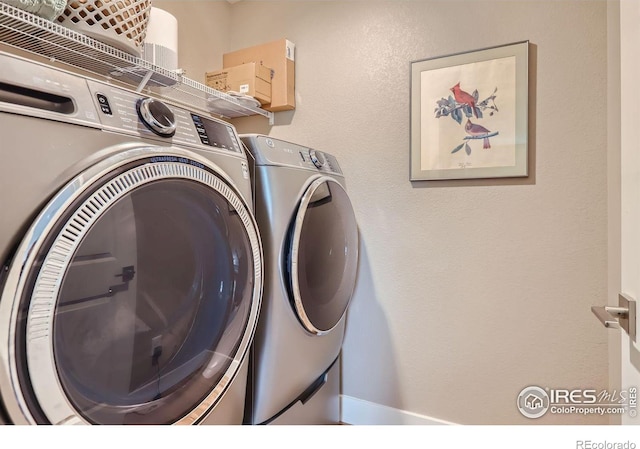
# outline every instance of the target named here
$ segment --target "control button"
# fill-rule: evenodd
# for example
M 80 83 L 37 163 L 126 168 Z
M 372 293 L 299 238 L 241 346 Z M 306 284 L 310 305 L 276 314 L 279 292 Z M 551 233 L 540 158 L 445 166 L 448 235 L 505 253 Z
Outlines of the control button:
M 172 111 L 161 101 L 150 98 L 145 98 L 143 99 L 139 99 L 136 104 L 136 109 L 144 125 L 156 134 L 162 137 L 170 137 L 174 135 L 176 130 L 176 126 L 175 117 Z
M 203 122 L 202 118 L 195 114 L 191 114 L 195 128 L 202 144 L 212 146 L 210 140 Z
M 309 151 L 309 155 L 312 162 L 318 169 L 322 168 L 326 162 L 326 160 L 324 156 L 321 152 L 311 149 Z
M 267 145 L 268 146 L 272 148 L 276 147 L 275 146 L 275 144 L 272 139 L 268 138 L 265 141 Z
M 199 136 L 202 144 L 211 146 L 210 141 L 205 128 L 200 124 L 196 124 L 196 129 Z
M 109 104 L 107 97 L 105 95 L 98 93 L 96 96 L 100 106 L 101 111 L 105 114 L 108 115 L 113 115 L 112 111 Z

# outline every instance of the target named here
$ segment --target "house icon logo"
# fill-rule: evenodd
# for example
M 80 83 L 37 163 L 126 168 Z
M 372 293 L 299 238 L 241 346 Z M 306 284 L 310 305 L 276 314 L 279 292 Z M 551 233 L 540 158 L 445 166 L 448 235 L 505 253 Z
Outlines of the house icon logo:
M 545 390 L 536 386 L 530 386 L 523 389 L 518 396 L 517 402 L 517 406 L 521 414 L 526 417 L 533 419 L 541 417 L 548 411 L 550 403 L 550 398 Z
M 525 398 L 525 406 L 533 410 L 537 410 L 543 407 L 543 402 L 542 398 L 531 393 Z

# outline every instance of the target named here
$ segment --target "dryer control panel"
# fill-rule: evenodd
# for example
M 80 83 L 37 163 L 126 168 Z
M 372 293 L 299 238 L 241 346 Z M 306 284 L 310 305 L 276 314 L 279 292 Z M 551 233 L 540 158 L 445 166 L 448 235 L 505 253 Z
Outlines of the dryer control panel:
M 269 165 L 293 167 L 329 173 L 343 175 L 342 171 L 336 159 L 333 155 L 317 150 L 267 136 L 255 134 L 240 135 L 241 140 L 247 145 L 256 160 L 256 165 Z
M 113 86 L 88 80 L 90 90 L 99 113 L 99 118 L 104 127 L 116 131 L 123 131 L 133 133 L 145 138 L 164 141 L 178 145 L 182 144 L 202 146 L 243 154 L 234 126 L 223 121 L 199 115 L 175 106 L 166 104 L 160 100 Z

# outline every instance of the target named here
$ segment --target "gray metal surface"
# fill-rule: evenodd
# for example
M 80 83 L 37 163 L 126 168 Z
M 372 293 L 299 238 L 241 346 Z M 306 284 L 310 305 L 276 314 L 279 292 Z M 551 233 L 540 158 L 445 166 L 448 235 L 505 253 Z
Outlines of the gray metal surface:
M 198 134 L 188 111 L 170 105 L 178 120 L 179 133 L 172 139 L 162 138 L 139 126 L 131 112 L 135 106 L 136 94 L 57 70 L 0 52 L 0 82 L 21 88 L 71 99 L 73 104 L 72 111 L 59 112 L 5 96 L 0 98 L 0 132 L 2 136 L 0 174 L 0 267 L 7 268 L 13 263 L 11 259 L 34 219 L 59 189 L 80 173 L 121 152 L 149 146 L 176 152 L 189 150 L 215 168 L 217 173 L 232 185 L 248 209 L 252 210 L 252 194 L 246 155 L 242 150 L 234 128 L 223 122 L 218 123 L 228 126 L 230 139 L 238 141 L 234 148 L 215 148 L 198 143 Z M 9 366 L 15 354 L 14 344 L 7 328 L 0 331 L 0 394 L 5 409 L 12 423 L 31 423 L 16 392 Z M 247 372 L 244 364 L 223 397 L 204 422 L 210 424 L 241 424 Z M 112 115 L 105 115 L 95 94 L 99 91 L 106 94 L 112 103 Z M 0 313 L 14 315 L 13 305 L 3 301 L 0 305 Z M 0 275 L 0 286 L 4 286 L 5 279 Z
M 308 147 L 258 134 L 244 134 L 240 137 L 247 147 L 251 150 L 252 154 L 256 160 L 256 165 L 261 166 L 274 166 L 294 168 L 307 170 L 314 174 L 323 173 L 335 175 L 342 178 L 343 174 L 336 158 L 332 155 L 315 150 Z M 326 161 L 323 167 L 319 168 L 315 166 L 312 160 L 311 153 L 317 153 L 323 156 Z
M 242 418 L 244 411 L 246 393 L 246 389 L 248 378 L 248 356 L 241 366 L 237 374 L 235 379 L 226 392 L 222 401 L 217 405 L 213 411 L 200 422 L 200 425 L 237 425 L 242 423 Z
M 256 160 L 255 176 L 256 216 L 262 239 L 265 262 L 265 282 L 261 312 L 252 352 L 252 367 L 249 380 L 251 387 L 248 404 L 248 421 L 252 424 L 260 424 L 272 418 L 308 388 L 332 363 L 340 353 L 345 329 L 345 317 L 329 332 L 322 335 L 314 335 L 304 329 L 291 304 L 286 284 L 287 280 L 281 268 L 286 265 L 284 248 L 289 230 L 300 200 L 314 180 L 328 175 L 344 187 L 345 182 L 335 158 L 325 154 L 333 164 L 323 170 L 318 170 L 307 156 L 309 148 L 258 135 L 240 135 L 242 140 Z M 308 414 L 292 411 L 309 419 L 303 424 L 321 424 L 328 420 L 339 421 L 339 415 L 329 419 L 326 415 L 320 420 L 313 418 L 314 412 Z M 320 396 L 313 407 L 323 409 L 322 400 Z M 304 404 L 297 404 L 295 408 L 304 408 Z M 339 414 L 339 409 L 328 407 Z
M 326 373 L 327 379 L 325 384 L 311 397 L 306 402 L 298 401 L 289 409 L 268 424 L 275 425 L 307 425 L 311 424 L 332 425 L 336 425 L 340 424 L 340 387 L 341 364 L 339 359 Z

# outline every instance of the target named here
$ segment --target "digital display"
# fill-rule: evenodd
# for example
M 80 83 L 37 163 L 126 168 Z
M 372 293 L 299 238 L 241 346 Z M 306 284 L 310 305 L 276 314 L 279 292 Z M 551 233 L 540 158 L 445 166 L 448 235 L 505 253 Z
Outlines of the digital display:
M 191 114 L 192 119 L 202 144 L 213 147 L 241 153 L 240 147 L 235 135 L 233 127 L 230 125 L 207 119 L 195 114 Z

